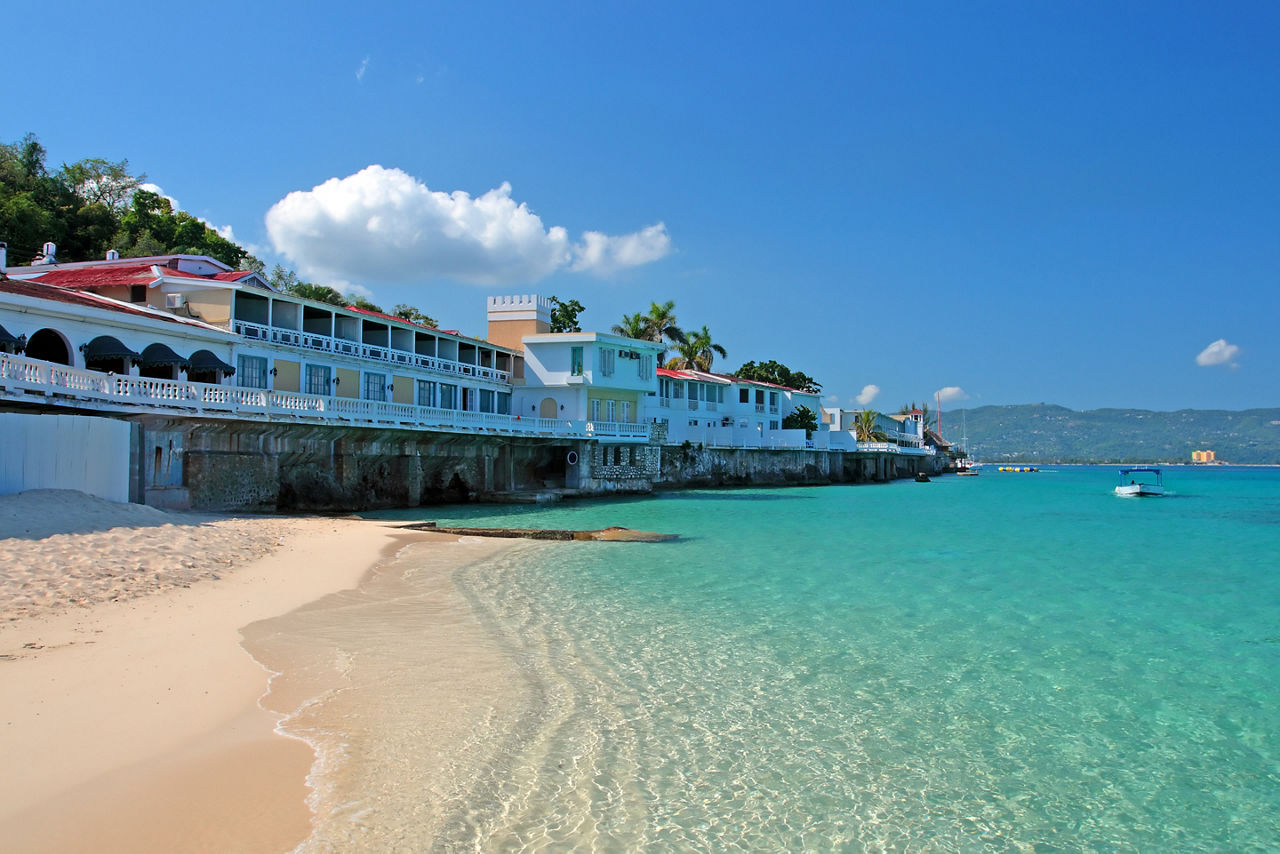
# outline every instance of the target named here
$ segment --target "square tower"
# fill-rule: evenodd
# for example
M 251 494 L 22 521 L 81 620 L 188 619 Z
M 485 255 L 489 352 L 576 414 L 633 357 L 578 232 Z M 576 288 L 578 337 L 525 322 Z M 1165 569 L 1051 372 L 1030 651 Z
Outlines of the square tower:
M 524 350 L 522 339 L 528 335 L 543 334 L 550 331 L 552 303 L 547 299 L 534 295 L 493 296 L 487 299 L 487 340 L 491 343 L 516 350 Z

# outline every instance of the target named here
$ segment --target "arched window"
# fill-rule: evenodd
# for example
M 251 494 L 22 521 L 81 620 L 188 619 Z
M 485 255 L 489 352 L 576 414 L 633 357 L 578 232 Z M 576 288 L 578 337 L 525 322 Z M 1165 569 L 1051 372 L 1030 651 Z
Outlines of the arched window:
M 25 354 L 28 358 L 37 359 L 69 366 L 72 365 L 71 351 L 64 336 L 55 330 L 46 328 L 38 331 L 31 336 L 27 343 Z

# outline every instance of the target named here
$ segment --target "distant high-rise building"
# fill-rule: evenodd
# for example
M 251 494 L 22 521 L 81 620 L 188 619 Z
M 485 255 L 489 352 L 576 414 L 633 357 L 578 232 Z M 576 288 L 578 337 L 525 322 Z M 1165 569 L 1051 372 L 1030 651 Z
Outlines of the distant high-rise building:
M 1197 463 L 1211 463 L 1216 461 L 1216 453 L 1212 450 L 1194 450 L 1192 453 L 1192 462 Z

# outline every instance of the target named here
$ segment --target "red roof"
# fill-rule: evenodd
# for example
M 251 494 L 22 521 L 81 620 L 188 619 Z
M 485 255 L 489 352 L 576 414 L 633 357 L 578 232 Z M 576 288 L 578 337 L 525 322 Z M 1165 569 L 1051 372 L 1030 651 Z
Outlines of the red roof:
M 82 292 L 55 285 L 49 285 L 37 281 L 10 279 L 2 279 L 0 283 L 0 292 L 113 311 L 138 316 L 142 316 L 187 325 L 197 325 L 208 329 L 208 324 L 193 322 L 163 311 L 136 306 L 97 295 L 90 292 Z
M 157 280 L 150 264 L 118 265 L 106 267 L 54 268 L 35 276 L 32 280 L 45 284 L 65 288 L 89 289 L 115 286 L 148 285 Z M 165 276 L 177 272 L 173 270 L 165 270 Z
M 164 278 L 179 278 L 206 281 L 212 280 L 234 282 L 253 275 L 253 271 L 235 271 L 204 275 L 170 267 L 148 264 L 119 265 L 114 264 L 95 267 L 54 268 L 39 273 L 32 279 L 42 283 L 67 288 L 90 289 L 119 286 L 149 285 L 157 281 L 156 268 Z M 39 268 L 32 268 L 33 272 L 37 272 Z

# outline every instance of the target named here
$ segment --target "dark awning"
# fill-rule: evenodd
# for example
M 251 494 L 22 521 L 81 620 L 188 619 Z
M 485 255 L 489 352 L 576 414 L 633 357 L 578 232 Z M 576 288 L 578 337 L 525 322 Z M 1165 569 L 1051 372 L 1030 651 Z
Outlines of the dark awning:
M 228 376 L 234 375 L 236 371 L 234 367 L 224 362 L 209 350 L 197 350 L 190 356 L 188 371 L 213 371 L 220 372 Z
M 158 342 L 147 346 L 142 353 L 142 365 L 150 367 L 160 367 L 177 366 L 185 370 L 190 366 L 190 360 L 179 355 L 166 345 Z
M 10 333 L 0 324 L 0 347 L 11 348 L 20 353 L 25 347 L 26 340 L 25 336 L 21 337 L 15 336 Z
M 130 360 L 136 363 L 142 360 L 141 354 L 131 350 L 117 339 L 111 336 L 99 336 L 80 348 L 85 355 L 86 364 L 117 359 L 123 359 Z

